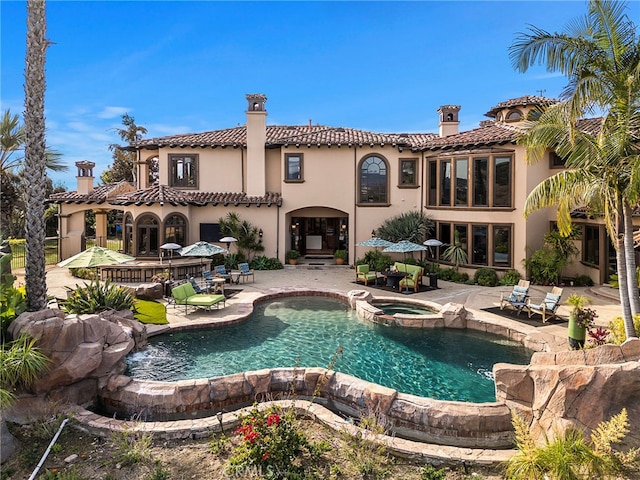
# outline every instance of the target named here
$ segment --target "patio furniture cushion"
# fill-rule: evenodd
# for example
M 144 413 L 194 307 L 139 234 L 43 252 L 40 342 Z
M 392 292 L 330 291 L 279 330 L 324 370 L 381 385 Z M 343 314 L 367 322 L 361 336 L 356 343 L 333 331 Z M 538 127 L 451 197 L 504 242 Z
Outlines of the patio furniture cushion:
M 556 313 L 559 306 L 561 297 L 564 290 L 555 286 L 551 292 L 547 293 L 544 299 L 539 303 L 533 303 L 529 302 L 525 307 L 528 311 L 529 318 L 535 313 L 541 314 L 543 323 L 545 323 L 550 318 L 557 317 Z
M 526 280 L 520 280 L 518 284 L 514 286 L 511 292 L 502 292 L 500 299 L 500 309 L 502 310 L 506 307 L 510 307 L 519 310 L 522 308 L 520 304 L 525 303 L 528 296 L 530 282 Z
M 420 270 L 415 270 L 411 275 L 400 280 L 399 285 L 400 288 L 413 288 L 415 292 L 418 292 L 419 286 L 419 282 Z
M 252 281 L 256 282 L 255 281 L 254 273 L 250 268 L 248 262 L 243 262 L 245 263 L 239 263 L 238 266 L 240 272 L 240 276 L 243 280 L 244 283 L 244 279 L 250 276 L 252 277 Z
M 224 307 L 226 304 L 224 295 L 208 294 L 197 294 L 194 289 L 192 283 L 188 282 L 172 289 L 172 294 L 176 305 L 185 305 L 185 312 L 187 314 L 188 306 L 203 307 L 209 308 L 215 304 L 218 308 L 221 301 Z
M 231 279 L 231 275 L 226 271 L 226 269 L 225 265 L 217 265 L 214 270 L 215 272 L 215 276 L 221 277 L 226 279 L 229 280 Z
M 368 264 L 356 265 L 356 282 L 363 281 L 366 287 L 370 281 L 376 283 L 378 277 L 375 272 L 370 272 L 370 268 Z
M 424 275 L 424 271 L 423 267 L 416 265 L 409 264 L 400 262 L 395 262 L 394 265 L 395 269 L 399 272 L 404 272 L 413 275 L 413 273 L 417 271 L 419 272 L 418 281 L 418 285 L 422 285 L 422 276 Z

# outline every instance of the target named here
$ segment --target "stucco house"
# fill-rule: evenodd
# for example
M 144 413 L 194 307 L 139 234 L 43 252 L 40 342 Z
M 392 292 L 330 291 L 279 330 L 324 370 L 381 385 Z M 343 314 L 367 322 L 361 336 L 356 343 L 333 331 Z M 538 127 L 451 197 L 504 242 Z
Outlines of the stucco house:
M 296 248 L 304 255 L 330 255 L 337 249 L 348 249 L 350 263 L 367 252 L 355 244 L 368 238 L 384 220 L 410 210 L 422 210 L 437 221 L 434 236 L 446 244 L 452 242 L 456 231 L 469 256 L 469 271 L 486 265 L 502 271 L 513 267 L 525 274 L 522 261 L 530 251 L 541 247 L 543 234 L 552 227 L 556 212 L 551 207 L 523 218 L 523 206 L 528 193 L 542 180 L 564 165 L 561 159 L 551 151 L 543 161 L 527 166 L 523 147 L 515 144 L 518 126 L 530 110 L 554 101 L 540 96 L 528 96 L 507 100 L 491 108 L 477 129 L 458 132 L 460 105 L 445 105 L 439 108 L 439 133 L 377 133 L 348 128 L 314 125 L 268 126 L 265 94 L 248 94 L 245 125 L 213 131 L 145 139 L 124 147 L 137 152 L 137 184 L 93 185 L 93 162 L 78 162 L 78 191 L 55 194 L 50 200 L 59 204 L 59 227 L 61 259 L 81 251 L 85 210 L 92 209 L 97 213 L 96 237 L 107 237 L 106 213 L 111 209 L 121 210 L 124 251 L 139 258 L 158 258 L 160 245 L 168 241 L 186 245 L 200 240 L 218 242 L 221 237 L 217 220 L 232 211 L 261 229 L 265 255 L 283 260 L 287 249 Z M 612 265 L 615 271 L 615 254 L 601 222 L 593 219 L 575 218 L 583 230 L 579 257 L 566 274 L 587 274 L 597 283 L 606 282 Z M 157 184 L 149 185 L 149 163 L 157 160 L 160 174 Z M 597 120 L 584 120 L 584 128 L 597 128 Z

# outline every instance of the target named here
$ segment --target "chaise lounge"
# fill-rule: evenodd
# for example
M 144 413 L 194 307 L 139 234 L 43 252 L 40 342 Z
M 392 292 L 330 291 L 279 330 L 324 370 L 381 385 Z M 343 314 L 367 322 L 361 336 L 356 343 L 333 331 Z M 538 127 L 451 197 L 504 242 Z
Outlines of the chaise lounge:
M 187 282 L 172 289 L 172 295 L 175 301 L 175 305 L 185 305 L 185 315 L 188 311 L 188 307 L 193 306 L 197 308 L 204 308 L 208 310 L 214 305 L 219 309 L 219 303 L 223 302 L 223 308 L 226 304 L 224 295 L 214 294 L 197 294 L 194 289 L 191 283 Z

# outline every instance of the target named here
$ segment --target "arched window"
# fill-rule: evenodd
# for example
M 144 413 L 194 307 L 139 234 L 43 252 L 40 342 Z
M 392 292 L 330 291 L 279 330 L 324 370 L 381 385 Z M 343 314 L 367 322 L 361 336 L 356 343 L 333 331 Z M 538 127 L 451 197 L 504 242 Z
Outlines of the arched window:
M 152 256 L 157 257 L 159 253 L 159 221 L 154 215 L 146 214 L 139 218 L 136 225 L 136 231 L 137 235 L 136 242 L 136 256 Z
M 522 116 L 521 112 L 517 110 L 513 110 L 508 113 L 506 117 L 506 121 L 509 122 L 513 122 L 521 120 Z
M 187 232 L 185 217 L 179 214 L 172 214 L 166 218 L 164 225 L 164 243 L 176 243 L 182 246 L 186 246 L 187 242 L 186 232 Z
M 388 203 L 388 169 L 386 161 L 382 158 L 378 156 L 371 156 L 364 159 L 361 164 L 359 170 L 359 203 L 380 203 L 384 204 Z

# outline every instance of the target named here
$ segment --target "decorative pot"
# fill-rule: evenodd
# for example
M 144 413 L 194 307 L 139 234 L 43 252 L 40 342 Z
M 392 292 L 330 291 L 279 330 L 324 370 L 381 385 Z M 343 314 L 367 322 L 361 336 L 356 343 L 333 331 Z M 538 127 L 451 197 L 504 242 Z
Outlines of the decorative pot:
M 342 258 L 335 258 L 335 261 L 336 265 L 343 265 L 344 263 L 344 259 Z
M 586 328 L 579 325 L 577 321 L 572 314 L 569 316 L 568 331 L 568 338 L 571 349 L 576 350 L 583 348 L 585 343 L 586 335 Z
M 297 259 L 289 259 L 288 262 L 291 265 L 297 265 L 298 261 Z

